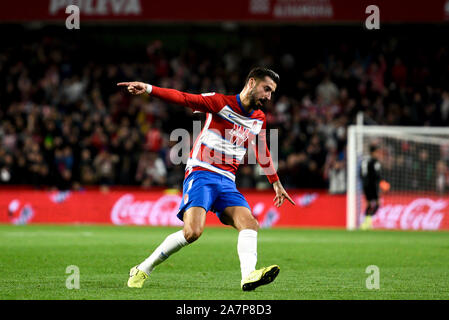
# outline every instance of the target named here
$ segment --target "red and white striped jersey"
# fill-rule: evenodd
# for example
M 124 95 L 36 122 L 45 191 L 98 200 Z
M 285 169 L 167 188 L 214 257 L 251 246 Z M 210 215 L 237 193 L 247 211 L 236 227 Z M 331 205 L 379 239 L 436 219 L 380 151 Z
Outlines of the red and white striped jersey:
M 186 165 L 186 178 L 192 171 L 203 170 L 212 171 L 223 175 L 235 181 L 236 172 L 247 151 L 248 146 L 252 146 L 259 164 L 264 170 L 270 183 L 279 180 L 274 167 L 266 142 L 266 125 L 265 114 L 260 110 L 255 110 L 250 113 L 246 113 L 241 104 L 239 95 L 225 95 L 217 93 L 190 94 L 171 89 L 166 89 L 152 86 L 151 95 L 162 99 L 166 101 L 188 107 L 197 112 L 206 112 L 206 120 L 201 132 L 195 141 Z M 263 143 L 262 148 L 265 154 L 259 154 L 259 150 L 256 146 L 256 139 L 257 135 L 259 143 Z

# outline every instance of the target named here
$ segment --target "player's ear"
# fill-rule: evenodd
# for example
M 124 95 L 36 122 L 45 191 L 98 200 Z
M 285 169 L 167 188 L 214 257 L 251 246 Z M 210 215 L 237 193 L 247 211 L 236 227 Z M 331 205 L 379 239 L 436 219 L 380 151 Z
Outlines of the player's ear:
M 252 89 L 256 86 L 257 82 L 258 81 L 254 78 L 250 78 L 249 82 L 250 86 L 250 89 Z

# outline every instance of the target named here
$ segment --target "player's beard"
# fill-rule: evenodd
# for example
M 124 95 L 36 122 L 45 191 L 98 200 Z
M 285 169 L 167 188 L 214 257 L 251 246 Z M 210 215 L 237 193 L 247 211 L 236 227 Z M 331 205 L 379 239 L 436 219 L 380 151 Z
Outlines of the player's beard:
M 252 95 L 250 98 L 250 108 L 253 109 L 259 109 L 259 107 L 256 102 L 256 98 Z
M 257 99 L 256 95 L 255 88 L 250 92 L 250 107 L 255 110 L 261 109 L 261 107 L 263 107 L 266 101 L 263 99 Z M 261 104 L 256 103 L 258 102 L 259 100 Z

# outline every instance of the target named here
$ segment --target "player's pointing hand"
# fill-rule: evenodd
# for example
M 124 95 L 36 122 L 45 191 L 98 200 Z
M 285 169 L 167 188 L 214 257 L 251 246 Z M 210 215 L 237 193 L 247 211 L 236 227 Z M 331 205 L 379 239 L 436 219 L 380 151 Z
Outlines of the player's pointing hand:
M 278 207 L 279 208 L 283 203 L 285 199 L 289 200 L 293 205 L 296 205 L 294 201 L 291 198 L 283 187 L 279 180 L 273 183 L 273 187 L 275 191 L 276 195 L 274 199 L 273 200 L 277 208 Z
M 127 87 L 128 92 L 134 95 L 139 95 L 145 93 L 147 89 L 147 84 L 146 84 L 142 82 L 122 82 L 117 84 L 117 86 L 120 86 Z

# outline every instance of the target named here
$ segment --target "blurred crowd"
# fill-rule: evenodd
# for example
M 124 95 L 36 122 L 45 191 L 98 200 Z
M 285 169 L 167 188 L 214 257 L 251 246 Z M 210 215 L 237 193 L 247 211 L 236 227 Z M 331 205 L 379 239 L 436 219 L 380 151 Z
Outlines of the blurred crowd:
M 110 186 L 115 185 L 181 188 L 185 166 L 170 162 L 171 147 L 179 141 L 170 141 L 170 132 L 181 127 L 192 133 L 194 120 L 203 121 L 203 115 L 194 114 L 188 109 L 146 96 L 132 96 L 116 86 L 117 82 L 136 80 L 193 93 L 216 92 L 227 94 L 239 94 L 250 67 L 259 65 L 272 68 L 281 75 L 280 87 L 265 110 L 269 129 L 278 129 L 278 174 L 286 188 L 330 188 L 334 193 L 345 192 L 346 142 L 347 125 L 354 123 L 357 112 L 363 111 L 368 124 L 390 125 L 449 126 L 449 51 L 447 45 L 417 47 L 391 36 L 383 41 L 373 40 L 338 42 L 320 47 L 319 55 L 303 46 L 250 41 L 220 49 L 201 44 L 184 47 L 177 51 L 167 49 L 163 41 L 151 41 L 134 57 L 124 58 L 82 54 L 83 50 L 101 50 L 101 46 L 91 49 L 63 38 L 44 36 L 9 47 L 3 43 L 0 53 L 0 183 L 5 184 L 31 184 L 37 188 L 79 189 L 91 185 Z M 268 188 L 268 181 L 257 166 L 242 165 L 237 174 L 237 185 L 241 188 Z
M 429 143 L 422 139 L 422 135 L 417 138 L 412 137 L 406 140 L 391 137 L 383 138 L 382 145 L 382 155 L 380 160 L 382 164 L 382 175 L 391 185 L 392 190 L 400 190 L 432 192 L 436 192 L 440 194 L 446 194 L 449 190 L 449 172 L 448 168 L 449 160 L 449 141 L 446 136 L 444 139 L 432 137 L 429 142 L 440 140 L 433 143 Z M 445 139 L 445 144 L 442 140 Z

